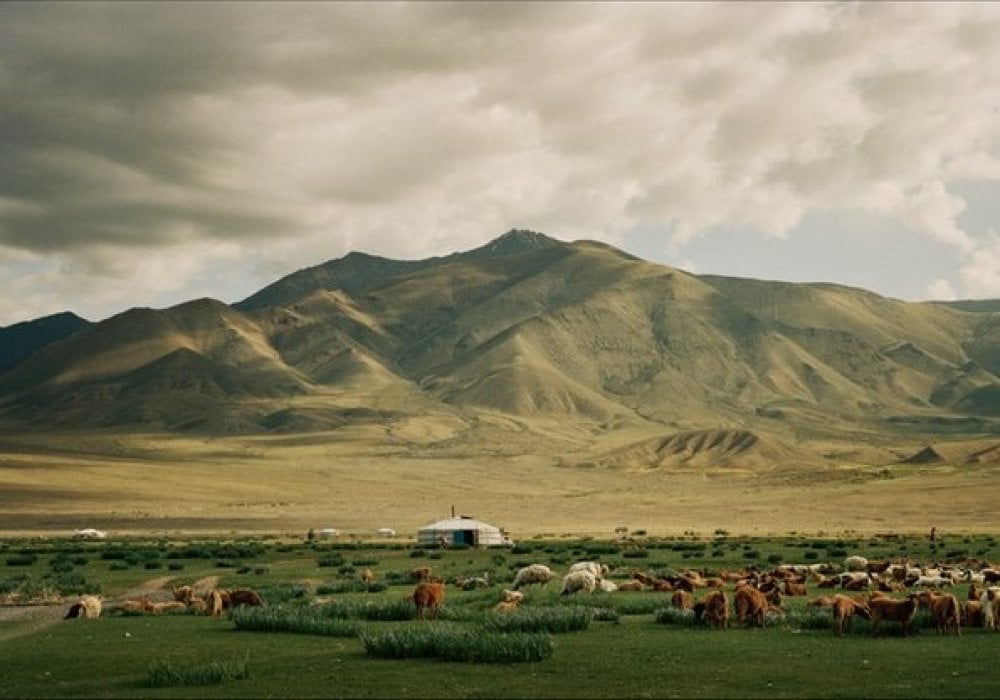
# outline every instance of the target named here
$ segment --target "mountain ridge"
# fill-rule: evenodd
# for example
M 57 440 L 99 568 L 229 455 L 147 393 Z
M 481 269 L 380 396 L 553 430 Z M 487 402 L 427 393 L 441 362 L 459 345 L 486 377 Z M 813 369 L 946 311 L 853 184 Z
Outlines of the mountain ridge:
M 825 435 L 880 441 L 880 431 L 911 441 L 918 425 L 938 425 L 945 438 L 959 425 L 975 425 L 975 437 L 1000 435 L 1000 316 L 980 304 L 972 312 L 951 305 L 890 299 L 866 290 L 827 284 L 798 284 L 693 274 L 637 258 L 606 244 L 588 241 L 563 242 L 533 231 L 514 229 L 476 249 L 424 260 L 400 261 L 357 252 L 287 275 L 233 305 L 210 299 L 192 300 L 163 310 L 132 309 L 39 346 L 0 375 L 0 423 L 30 431 L 47 427 L 251 434 L 279 431 L 333 432 L 354 421 L 402 421 L 426 414 L 449 416 L 449 425 L 465 425 L 452 439 L 474 444 L 484 416 L 508 416 L 524 431 L 554 420 L 579 437 L 579 450 L 603 455 L 621 430 L 652 439 L 707 430 L 743 430 L 757 447 L 718 449 L 719 441 L 686 439 L 707 462 L 759 464 L 768 460 L 803 460 L 802 446 Z

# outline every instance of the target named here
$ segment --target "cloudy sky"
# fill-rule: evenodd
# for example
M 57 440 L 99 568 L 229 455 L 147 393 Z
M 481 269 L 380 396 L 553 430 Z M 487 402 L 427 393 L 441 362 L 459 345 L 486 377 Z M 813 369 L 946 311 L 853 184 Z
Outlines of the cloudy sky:
M 0 11 L 0 326 L 68 309 L 95 321 L 134 306 L 164 307 L 203 295 L 235 302 L 286 273 L 358 250 L 398 258 L 421 258 L 475 247 L 513 227 L 539 230 L 559 239 L 600 239 L 644 258 L 701 273 L 851 284 L 903 299 L 1000 297 L 1000 4 L 981 3 L 589 3 L 583 4 L 199 3 L 2 3 Z

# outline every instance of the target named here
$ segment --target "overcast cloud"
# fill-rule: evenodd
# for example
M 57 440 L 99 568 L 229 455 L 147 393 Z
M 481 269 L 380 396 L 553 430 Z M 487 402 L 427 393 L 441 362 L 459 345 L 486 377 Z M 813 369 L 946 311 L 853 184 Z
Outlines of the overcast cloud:
M 474 247 L 512 227 L 529 227 L 566 240 L 598 238 L 650 259 L 698 271 L 810 280 L 832 270 L 791 242 L 810 236 L 840 237 L 851 274 L 823 281 L 857 284 L 904 299 L 1000 296 L 1000 5 L 984 3 L 719 3 L 504 4 L 265 3 L 9 3 L 0 5 L 0 280 L 0 326 L 69 308 L 95 321 L 133 306 L 165 306 L 202 295 L 235 302 L 282 275 L 357 250 L 399 258 L 420 258 Z M 773 250 L 771 267 L 721 249 L 735 245 Z M 835 221 L 861 226 L 839 234 Z

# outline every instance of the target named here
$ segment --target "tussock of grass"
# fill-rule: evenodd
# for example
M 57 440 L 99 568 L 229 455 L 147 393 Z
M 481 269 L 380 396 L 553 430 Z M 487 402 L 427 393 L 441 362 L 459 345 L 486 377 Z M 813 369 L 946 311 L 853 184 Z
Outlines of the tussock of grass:
M 435 658 L 445 661 L 476 663 L 520 663 L 541 661 L 551 656 L 554 647 L 549 637 L 537 634 L 489 632 L 483 629 L 466 630 L 448 626 L 417 627 L 372 634 L 362 633 L 361 639 L 369 655 L 384 658 Z
M 258 607 L 240 606 L 232 611 L 231 617 L 238 631 L 270 632 L 278 632 L 343 637 L 356 637 L 359 633 L 360 627 L 357 622 L 326 617 L 316 608 L 285 608 L 280 606 Z
M 372 601 L 341 601 L 337 600 L 326 604 L 317 608 L 321 615 L 328 618 L 341 619 L 359 619 L 371 621 L 404 621 L 416 618 L 416 607 L 408 600 Z
M 151 661 L 147 668 L 149 686 L 156 688 L 211 685 L 249 677 L 249 658 L 237 661 L 215 661 L 204 663 L 182 664 L 159 660 Z
M 579 631 L 587 629 L 593 616 L 592 609 L 583 607 L 544 607 L 542 608 L 521 608 L 509 614 L 491 613 L 484 618 L 483 625 L 485 629 L 497 632 L 536 632 L 561 633 Z

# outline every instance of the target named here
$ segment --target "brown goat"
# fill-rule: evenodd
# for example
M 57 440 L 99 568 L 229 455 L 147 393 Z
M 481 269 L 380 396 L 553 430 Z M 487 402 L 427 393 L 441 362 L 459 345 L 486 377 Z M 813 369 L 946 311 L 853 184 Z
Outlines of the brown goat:
M 929 609 L 937 631 L 940 634 L 947 633 L 950 628 L 954 629 L 956 635 L 960 635 L 961 619 L 961 608 L 957 599 L 953 594 L 927 591 L 918 594 L 919 602 Z
M 424 619 L 425 610 L 429 610 L 432 618 L 436 618 L 444 599 L 445 589 L 443 582 L 422 582 L 418 583 L 411 597 L 417 609 L 417 615 L 418 619 Z
M 885 598 L 873 598 L 868 603 L 871 616 L 871 628 L 873 636 L 877 635 L 880 622 L 886 620 L 900 623 L 903 636 L 908 636 L 908 627 L 914 616 L 918 606 L 917 594 L 910 594 L 905 600 L 896 600 Z

